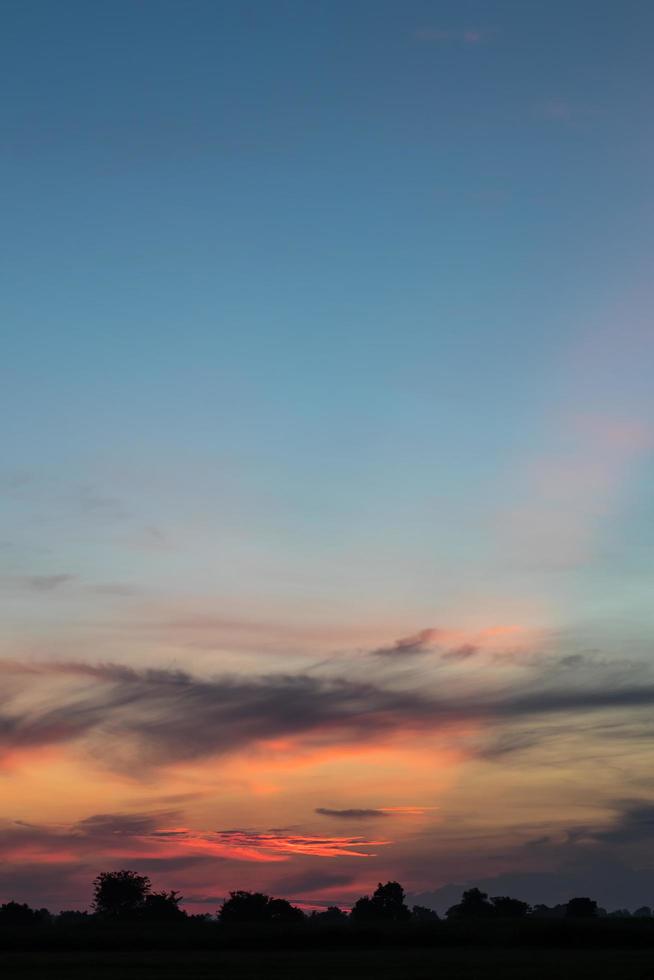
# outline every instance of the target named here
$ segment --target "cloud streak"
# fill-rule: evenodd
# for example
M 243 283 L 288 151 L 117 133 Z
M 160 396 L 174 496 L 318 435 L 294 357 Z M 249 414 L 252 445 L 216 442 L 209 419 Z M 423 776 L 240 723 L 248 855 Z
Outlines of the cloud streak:
M 345 820 L 350 819 L 359 820 L 389 817 L 389 813 L 382 809 L 368 808 L 356 808 L 334 809 L 323 807 L 319 807 L 314 810 L 318 815 Z
M 561 671 L 559 662 L 553 659 L 511 678 L 511 686 L 498 686 L 497 680 L 478 671 L 465 682 L 449 682 L 446 668 L 430 677 L 428 672 L 419 673 L 411 688 L 392 684 L 392 674 L 386 686 L 341 676 L 333 677 L 299 673 L 244 677 L 199 678 L 180 671 L 155 670 L 137 671 L 124 666 L 56 663 L 26 665 L 4 661 L 0 667 L 3 683 L 0 699 L 0 753 L 9 754 L 51 745 L 84 744 L 120 771 L 140 771 L 211 756 L 230 754 L 279 739 L 303 740 L 308 746 L 362 744 L 398 734 L 444 732 L 464 722 L 506 722 L 611 710 L 629 712 L 654 706 L 654 681 L 646 670 L 633 666 L 612 669 L 581 661 L 573 671 Z

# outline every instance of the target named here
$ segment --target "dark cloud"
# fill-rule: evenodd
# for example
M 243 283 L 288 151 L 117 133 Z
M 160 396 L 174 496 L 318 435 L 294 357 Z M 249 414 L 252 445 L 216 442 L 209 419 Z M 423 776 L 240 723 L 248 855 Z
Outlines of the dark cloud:
M 397 640 L 390 647 L 382 647 L 372 651 L 373 655 L 388 656 L 400 655 L 405 656 L 424 653 L 429 651 L 438 637 L 440 631 L 433 628 L 428 628 L 422 630 L 417 633 Z
M 654 802 L 649 801 L 627 801 L 622 804 L 621 812 L 619 812 L 613 825 L 605 830 L 591 831 L 593 840 L 614 844 L 639 844 L 646 842 L 654 841 Z
M 592 667 L 561 676 L 556 666 L 546 665 L 510 688 L 484 687 L 483 678 L 471 678 L 465 690 L 459 684 L 448 691 L 446 681 L 430 685 L 423 680 L 419 689 L 398 688 L 344 677 L 327 677 L 314 674 L 280 674 L 255 677 L 228 676 L 204 680 L 180 671 L 158 670 L 137 671 L 125 666 L 53 663 L 29 665 L 5 662 L 0 665 L 4 681 L 0 688 L 0 751 L 83 740 L 92 751 L 115 767 L 131 771 L 238 750 L 249 744 L 281 737 L 299 737 L 333 743 L 365 741 L 399 731 L 443 731 L 462 721 L 528 722 L 528 730 L 495 748 L 496 755 L 537 743 L 541 717 L 549 724 L 557 716 L 570 717 L 579 726 L 581 713 L 605 711 L 634 712 L 654 706 L 654 685 L 649 674 L 631 664 L 613 669 Z M 498 737 L 497 726 L 489 726 L 488 740 Z M 481 755 L 488 744 L 478 747 Z
M 323 889 L 351 884 L 356 879 L 352 874 L 326 871 L 319 869 L 311 869 L 295 874 L 282 876 L 274 880 L 270 886 L 274 893 L 287 897 L 296 895 L 303 896 Z
M 176 836 L 174 832 L 163 832 L 157 829 L 171 819 L 177 819 L 179 815 L 171 810 L 149 813 L 117 813 L 92 815 L 74 824 L 35 824 L 18 820 L 0 822 L 0 892 L 3 901 L 11 898 L 40 906 L 45 905 L 55 910 L 64 907 L 85 907 L 91 899 L 91 881 L 99 871 L 123 867 L 136 867 L 140 872 L 165 875 L 191 868 L 203 868 L 226 860 L 222 855 L 203 852 L 178 853 L 175 847 Z M 46 856 L 57 857 L 56 863 L 45 860 Z M 185 833 L 191 845 L 194 841 L 189 831 Z M 172 846 L 167 856 L 167 842 Z M 142 848 L 144 853 L 134 856 Z M 68 860 L 61 860 L 64 853 Z
M 476 886 L 490 895 L 509 895 L 532 904 L 556 905 L 565 903 L 576 895 L 590 895 L 605 909 L 626 908 L 633 910 L 642 905 L 651 905 L 654 892 L 654 871 L 634 869 L 604 854 L 596 854 L 567 864 L 557 870 L 539 871 L 517 871 L 471 879 L 461 884 L 448 884 L 435 889 L 407 895 L 408 904 L 420 904 L 434 909 L 442 914 L 452 905 L 459 901 L 463 890 Z
M 156 813 L 122 813 L 96 814 L 82 820 L 75 824 L 73 830 L 85 836 L 101 838 L 142 836 L 147 835 L 160 836 L 171 832 L 156 830 L 163 823 L 173 822 L 181 819 L 178 811 L 161 811 Z
M 383 810 L 373 808 L 369 809 L 350 808 L 344 809 L 335 809 L 320 807 L 315 809 L 315 813 L 324 816 L 342 819 L 364 819 L 384 817 L 388 817 L 390 815 Z
M 116 839 L 147 838 L 159 838 L 175 832 L 163 831 L 158 829 L 173 821 L 178 821 L 181 817 L 180 812 L 167 810 L 148 813 L 116 813 L 92 815 L 75 823 L 66 825 L 36 824 L 20 820 L 0 822 L 0 856 L 10 854 L 15 845 L 58 849 L 65 846 L 81 855 L 107 845 L 114 846 Z
M 433 707 L 420 695 L 409 692 L 394 692 L 368 684 L 340 679 L 329 680 L 303 675 L 279 675 L 250 680 L 235 678 L 201 680 L 181 672 L 153 670 L 140 673 L 123 666 L 53 665 L 26 667 L 4 664 L 15 684 L 22 677 L 24 689 L 40 690 L 39 707 L 23 712 L 13 711 L 9 703 L 0 714 L 0 747 L 17 748 L 68 741 L 84 736 L 95 737 L 94 749 L 104 752 L 104 730 L 111 728 L 111 743 L 106 745 L 106 754 L 121 764 L 155 765 L 215 753 L 229 752 L 251 742 L 277 736 L 333 732 L 337 738 L 367 738 L 402 725 L 414 717 L 428 718 Z M 47 677 L 59 674 L 71 678 L 71 691 L 68 695 L 57 685 L 57 692 L 48 700 Z
M 207 905 L 212 906 L 216 909 L 220 908 L 227 898 L 223 895 L 207 894 L 189 894 L 184 896 L 185 902 L 194 905 Z
M 476 655 L 479 651 L 479 647 L 472 644 L 463 644 L 445 652 L 443 655 L 443 660 L 466 660 Z
M 23 577 L 15 581 L 18 586 L 32 591 L 41 592 L 53 591 L 58 588 L 75 580 L 76 576 L 69 573 L 61 573 L 57 574 L 37 575 Z
M 79 864 L 59 861 L 55 864 L 32 863 L 25 861 L 19 865 L 3 866 L 0 870 L 0 893 L 3 901 L 15 900 L 25 902 L 36 908 L 45 907 L 58 912 L 61 908 L 83 907 L 89 904 L 91 899 L 91 883 L 94 873 L 90 868 L 81 868 Z
M 190 854 L 171 857 L 159 857 L 148 855 L 141 855 L 135 860 L 140 872 L 150 873 L 154 874 L 172 872 L 193 868 L 200 868 L 217 863 L 223 863 L 226 859 L 222 856 L 211 854 Z M 135 864 L 134 854 L 128 854 L 123 857 L 119 855 L 112 854 L 111 859 L 113 867 L 129 867 Z

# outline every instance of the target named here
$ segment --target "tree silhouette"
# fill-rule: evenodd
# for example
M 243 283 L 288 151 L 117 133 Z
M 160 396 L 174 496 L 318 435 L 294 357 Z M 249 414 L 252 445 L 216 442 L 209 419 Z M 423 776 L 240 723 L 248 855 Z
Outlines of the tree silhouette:
M 461 902 L 449 908 L 446 914 L 448 918 L 486 918 L 493 915 L 495 911 L 493 905 L 489 902 L 487 893 L 482 892 L 477 888 L 473 888 L 463 892 Z
M 230 898 L 225 901 L 218 914 L 221 922 L 229 924 L 234 923 L 261 923 L 269 920 L 268 905 L 270 900 L 268 896 L 262 893 L 254 893 L 243 890 L 230 891 Z
M 404 900 L 405 896 L 402 886 L 398 882 L 390 881 L 385 884 L 379 883 L 377 888 L 371 897 L 365 896 L 357 900 L 352 909 L 351 916 L 354 922 L 391 921 L 398 922 L 407 921 L 411 914 Z
M 253 893 L 241 890 L 230 892 L 230 898 L 224 903 L 219 912 L 220 921 L 226 924 L 248 923 L 252 924 L 267 923 L 280 923 L 287 924 L 304 920 L 304 915 L 300 909 L 292 905 L 286 899 L 276 899 L 261 893 Z
M 182 897 L 178 891 L 162 891 L 147 894 L 140 910 L 139 917 L 149 921 L 178 921 L 187 918 L 186 912 L 178 907 Z
M 411 915 L 412 919 L 417 922 L 426 923 L 439 921 L 439 917 L 436 911 L 426 907 L 418 905 L 414 905 L 412 908 Z
M 13 900 L 0 906 L 0 924 L 13 926 L 30 925 L 45 921 L 50 918 L 49 912 L 45 909 L 36 910 L 24 903 L 18 903 Z
M 146 899 L 151 890 L 151 882 L 147 876 L 142 876 L 131 870 L 121 870 L 113 872 L 104 872 L 97 876 L 93 882 L 94 890 L 93 908 L 96 914 L 109 918 L 125 919 L 136 918 L 143 909 Z
M 337 906 L 330 906 L 322 911 L 314 911 L 311 915 L 311 922 L 317 922 L 323 925 L 341 925 L 347 922 L 348 917 L 346 913 Z
M 298 923 L 304 921 L 305 916 L 301 909 L 293 905 L 285 899 L 270 898 L 268 905 L 268 909 L 271 921 L 284 924 Z
M 561 936 L 560 919 L 568 919 L 564 932 L 567 945 L 650 947 L 652 940 L 652 910 L 645 905 L 632 912 L 620 908 L 609 913 L 588 897 L 574 897 L 566 904 L 533 906 L 509 896 L 490 896 L 474 887 L 463 892 L 460 902 L 447 911 L 448 922 L 440 922 L 436 911 L 416 904 L 409 913 L 403 888 L 397 881 L 380 882 L 373 893 L 357 899 L 349 916 L 335 905 L 308 917 L 288 900 L 246 890 L 232 890 L 218 913 L 221 929 L 211 915 L 191 915 L 179 907 L 183 896 L 177 891 L 152 891 L 150 879 L 129 869 L 99 874 L 94 881 L 93 913 L 65 910 L 56 915 L 12 900 L 0 906 L 0 948 L 13 942 L 46 949 L 53 940 L 58 948 L 104 947 L 108 937 L 116 947 L 167 948 L 171 944 L 185 948 L 221 943 L 242 945 L 244 941 L 265 947 L 266 941 L 277 945 L 280 939 L 303 948 L 314 940 L 318 949 L 326 940 L 337 945 L 386 941 L 386 933 L 393 935 L 393 943 L 405 945 L 426 942 L 460 943 L 463 934 L 472 945 L 486 945 L 495 932 L 499 941 L 510 945 L 535 942 L 539 947 L 557 943 Z M 466 919 L 462 932 L 460 919 Z
M 596 918 L 598 915 L 598 907 L 597 902 L 587 897 L 577 897 L 570 900 L 567 904 L 565 914 L 567 918 Z
M 498 896 L 490 898 L 495 912 L 499 917 L 508 918 L 522 918 L 529 914 L 530 907 L 528 903 L 506 896 Z

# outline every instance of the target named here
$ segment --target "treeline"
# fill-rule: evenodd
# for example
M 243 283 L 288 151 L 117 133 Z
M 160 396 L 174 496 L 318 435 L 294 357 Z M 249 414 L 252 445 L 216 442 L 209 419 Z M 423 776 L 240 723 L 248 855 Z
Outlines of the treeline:
M 225 948 L 237 946 L 411 945 L 654 946 L 654 918 L 650 907 L 608 913 L 589 897 L 575 897 L 563 905 L 531 905 L 509 896 L 489 896 L 475 887 L 464 892 L 460 902 L 448 909 L 443 919 L 431 908 L 407 905 L 404 889 L 398 882 L 380 883 L 372 894 L 359 898 L 348 912 L 336 906 L 307 913 L 285 899 L 242 890 L 232 891 L 215 914 L 188 914 L 181 906 L 183 899 L 178 891 L 154 891 L 148 877 L 129 870 L 101 873 L 94 881 L 91 911 L 70 910 L 55 914 L 12 901 L 0 905 L 0 948 Z

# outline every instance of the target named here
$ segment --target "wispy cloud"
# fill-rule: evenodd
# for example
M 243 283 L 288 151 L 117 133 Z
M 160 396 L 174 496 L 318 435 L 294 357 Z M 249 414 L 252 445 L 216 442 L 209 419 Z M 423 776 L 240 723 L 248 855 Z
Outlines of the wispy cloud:
M 497 669 L 471 673 L 463 686 L 456 670 L 450 687 L 447 672 L 439 673 L 437 687 L 425 682 L 423 674 L 415 678 L 412 688 L 392 684 L 392 674 L 385 686 L 348 678 L 305 674 L 203 679 L 178 671 L 154 670 L 140 672 L 121 665 L 2 663 L 3 687 L 0 703 L 0 745 L 4 754 L 25 751 L 41 746 L 76 743 L 93 745 L 93 754 L 103 756 L 110 765 L 126 771 L 145 770 L 290 739 L 327 751 L 330 746 L 360 745 L 400 734 L 451 731 L 463 723 L 492 722 L 485 741 L 493 740 L 503 723 L 533 721 L 546 716 L 578 718 L 581 712 L 619 711 L 625 714 L 654 706 L 654 680 L 647 668 L 628 664 L 600 667 L 582 660 L 573 671 L 561 672 L 558 659 L 550 659 L 521 670 L 497 677 Z M 112 731 L 110 745 L 102 733 Z M 509 688 L 501 678 L 512 679 Z
M 358 836 L 354 837 L 311 836 L 271 831 L 262 833 L 243 830 L 227 830 L 217 832 L 217 838 L 230 847 L 246 853 L 254 851 L 270 856 L 285 855 L 300 855 L 331 858 L 344 856 L 364 858 L 374 856 L 372 848 L 389 845 L 390 841 L 381 839 L 373 840 Z
M 387 817 L 389 813 L 382 809 L 367 808 L 357 808 L 335 809 L 324 807 L 319 807 L 314 810 L 318 815 L 346 820 L 349 819 L 361 820 Z
M 428 652 L 438 640 L 442 632 L 434 628 L 426 628 L 415 634 L 398 639 L 391 645 L 387 647 L 381 647 L 373 651 L 373 655 L 388 656 L 403 655 L 408 656 Z
M 77 576 L 71 573 L 65 573 L 40 574 L 23 576 L 15 576 L 3 579 L 3 583 L 13 589 L 41 593 L 54 591 L 76 580 Z

